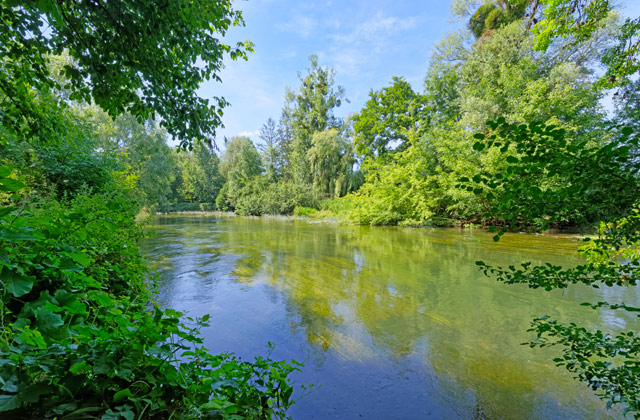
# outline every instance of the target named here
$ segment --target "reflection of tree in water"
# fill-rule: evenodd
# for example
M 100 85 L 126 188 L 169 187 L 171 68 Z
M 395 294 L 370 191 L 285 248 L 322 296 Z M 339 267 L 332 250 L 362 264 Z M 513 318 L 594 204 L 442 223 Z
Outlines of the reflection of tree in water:
M 550 354 L 524 348 L 519 344 L 529 338 L 525 332 L 533 315 L 547 314 L 567 320 L 580 319 L 592 325 L 599 323 L 600 313 L 579 307 L 577 303 L 591 299 L 598 291 L 573 289 L 569 301 L 562 299 L 562 292 L 542 294 L 517 286 L 504 286 L 484 277 L 475 269 L 474 260 L 483 260 L 489 263 L 507 265 L 538 258 L 526 245 L 548 250 L 559 264 L 571 261 L 572 250 L 564 243 L 533 236 L 513 236 L 494 245 L 489 236 L 463 234 L 453 231 L 352 227 L 231 219 L 214 234 L 214 241 L 204 237 L 184 239 L 197 248 L 214 247 L 219 254 L 237 256 L 228 272 L 231 278 L 240 282 L 263 281 L 284 294 L 291 331 L 303 330 L 321 365 L 322 354 L 330 350 L 348 359 L 374 362 L 379 359 L 402 360 L 406 357 L 419 357 L 440 382 L 444 394 L 451 392 L 452 405 L 458 400 L 460 387 L 474 396 L 465 415 L 524 418 L 549 415 L 545 410 L 558 410 L 557 403 L 572 406 L 571 398 L 587 398 L 581 406 L 599 411 L 601 406 L 589 393 L 576 395 L 576 384 L 562 371 L 549 364 Z M 197 230 L 187 229 L 185 235 L 197 235 Z M 553 260 L 552 256 L 540 254 L 540 259 Z M 544 395 L 553 395 L 553 400 L 545 400 Z

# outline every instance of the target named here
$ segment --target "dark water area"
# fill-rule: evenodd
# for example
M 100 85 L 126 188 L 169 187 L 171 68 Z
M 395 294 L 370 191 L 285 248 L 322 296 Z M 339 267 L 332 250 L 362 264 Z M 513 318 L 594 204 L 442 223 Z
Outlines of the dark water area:
M 504 285 L 482 275 L 474 264 L 478 259 L 494 265 L 549 262 L 569 266 L 581 263 L 575 249 L 581 244 L 576 237 L 545 235 L 507 235 L 497 244 L 489 233 L 471 230 L 390 228 L 333 225 L 296 220 L 178 216 L 156 217 L 153 229 L 156 233 L 142 244 L 159 276 L 159 300 L 162 305 L 196 316 L 212 314 L 211 326 L 203 330 L 206 347 L 215 352 L 233 352 L 247 360 L 267 353 L 267 342 L 275 343 L 272 359 L 296 359 L 306 366 L 293 376 L 297 384 L 314 383 L 317 389 L 297 402 L 288 413 L 295 419 L 602 419 L 623 417 L 618 411 L 606 410 L 596 395 L 552 362 L 560 349 L 531 349 L 520 344 L 534 337 L 526 331 L 534 317 L 546 314 L 554 318 L 612 332 L 638 327 L 637 318 L 605 309 L 594 310 L 580 306 L 581 302 L 608 300 L 640 304 L 640 296 L 634 288 L 595 289 L 581 286 L 547 292 L 520 285 Z

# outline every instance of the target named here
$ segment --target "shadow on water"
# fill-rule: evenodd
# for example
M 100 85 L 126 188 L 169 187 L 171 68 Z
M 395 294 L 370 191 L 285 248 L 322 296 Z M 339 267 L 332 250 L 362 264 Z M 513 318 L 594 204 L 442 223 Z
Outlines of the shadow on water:
M 296 404 L 289 413 L 299 419 L 359 418 L 388 419 L 456 418 L 477 419 L 611 418 L 620 414 L 605 411 L 601 402 L 566 372 L 553 366 L 554 349 L 531 349 L 520 344 L 530 338 L 526 330 L 534 316 L 545 314 L 568 322 L 577 320 L 589 327 L 600 325 L 611 330 L 637 325 L 636 319 L 581 307 L 580 302 L 602 300 L 603 294 L 629 302 L 640 300 L 634 288 L 599 290 L 579 287 L 550 292 L 503 285 L 482 276 L 475 267 L 476 259 L 500 266 L 528 261 L 573 265 L 580 263 L 575 252 L 579 243 L 575 238 L 538 235 L 508 235 L 497 244 L 484 232 L 426 229 L 379 228 L 314 224 L 293 220 L 169 216 L 156 219 L 156 234 L 143 244 L 160 275 L 160 303 L 196 315 L 213 314 L 214 324 L 205 331 L 207 346 L 215 351 L 232 351 L 246 358 L 264 353 L 267 341 L 276 342 L 275 358 L 306 359 L 306 367 L 296 380 L 323 385 L 319 389 Z

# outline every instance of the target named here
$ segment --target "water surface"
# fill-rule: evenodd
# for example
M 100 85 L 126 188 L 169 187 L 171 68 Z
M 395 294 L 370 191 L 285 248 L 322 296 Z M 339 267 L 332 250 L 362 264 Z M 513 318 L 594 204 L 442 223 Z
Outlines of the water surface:
M 267 341 L 277 344 L 272 358 L 304 361 L 305 369 L 294 377 L 296 382 L 320 385 L 313 393 L 301 399 L 288 412 L 295 419 L 573 419 L 623 418 L 615 411 L 606 411 L 600 399 L 551 361 L 558 350 L 534 349 L 520 345 L 532 337 L 527 329 L 533 317 L 545 314 L 568 322 L 577 321 L 589 327 L 601 326 L 608 331 L 639 327 L 634 318 L 604 310 L 594 311 L 578 303 L 608 299 L 639 303 L 640 297 L 634 289 L 596 289 L 579 287 L 549 292 L 501 284 L 480 274 L 474 261 L 505 265 L 527 261 L 574 265 L 580 262 L 575 251 L 579 243 L 575 238 L 538 235 L 508 235 L 497 244 L 483 231 L 345 226 L 276 219 L 222 218 L 195 216 L 166 216 L 155 219 L 155 234 L 142 245 L 160 275 L 160 304 L 197 316 L 212 314 L 212 325 L 203 331 L 207 348 L 217 352 L 230 351 L 246 359 L 265 354 Z

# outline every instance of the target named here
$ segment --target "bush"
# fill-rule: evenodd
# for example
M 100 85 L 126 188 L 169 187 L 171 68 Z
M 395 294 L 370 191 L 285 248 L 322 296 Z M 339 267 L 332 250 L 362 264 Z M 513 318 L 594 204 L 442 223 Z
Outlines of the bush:
M 154 303 L 146 283 L 146 265 L 135 244 L 142 232 L 134 221 L 138 208 L 123 194 L 80 195 L 68 202 L 49 199 L 20 208 L 0 207 L 0 246 L 3 255 L 0 259 L 2 331 L 0 346 L 0 411 L 13 418 L 100 418 L 104 419 L 163 418 L 199 418 L 213 415 L 219 418 L 280 418 L 292 403 L 288 375 L 300 365 L 257 358 L 253 363 L 243 362 L 230 355 L 212 355 L 203 347 L 198 328 L 205 325 L 209 318 L 181 320 L 182 314 L 170 309 L 163 310 Z M 14 191 L 21 187 L 19 182 L 7 178 L 9 171 L 0 166 L 0 187 Z
M 297 206 L 294 208 L 293 215 L 295 216 L 299 216 L 306 217 L 311 216 L 317 213 L 317 209 L 307 207 Z

